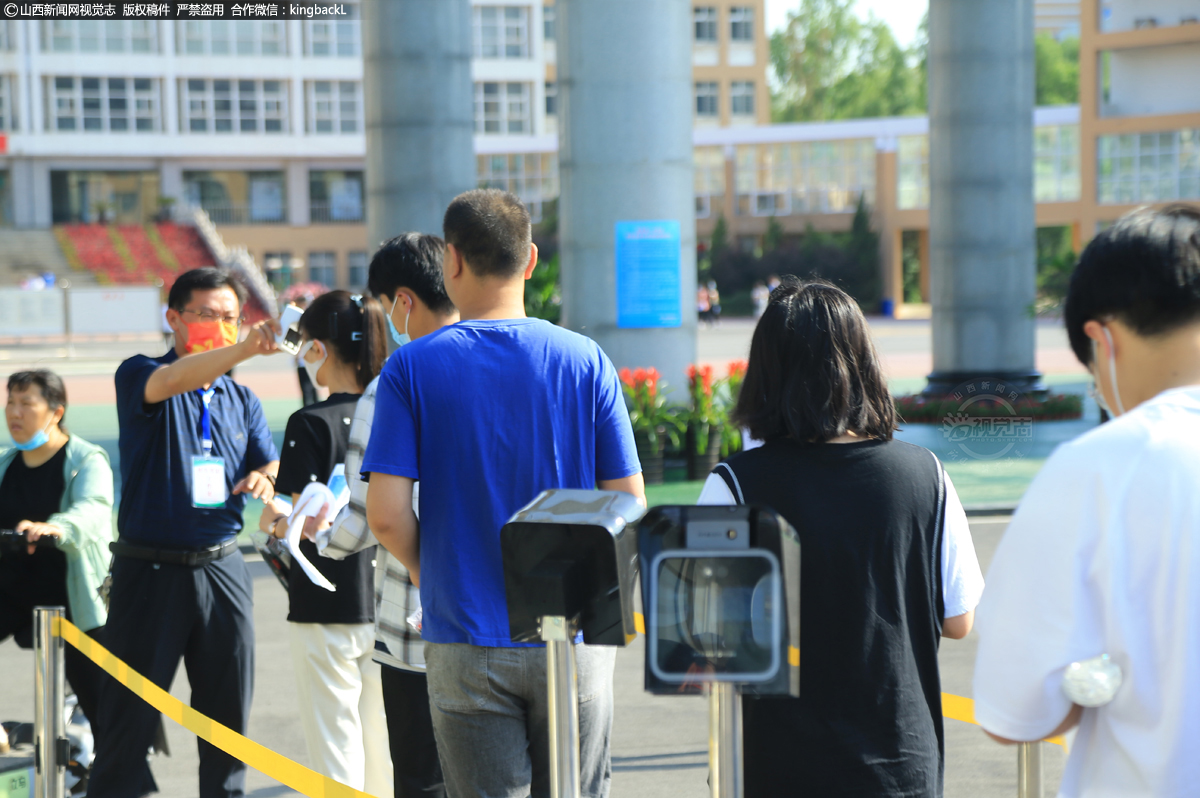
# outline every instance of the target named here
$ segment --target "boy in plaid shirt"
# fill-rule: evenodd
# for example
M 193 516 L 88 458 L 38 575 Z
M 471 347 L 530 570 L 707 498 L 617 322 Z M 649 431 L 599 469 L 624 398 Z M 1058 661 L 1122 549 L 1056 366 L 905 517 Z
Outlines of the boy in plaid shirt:
M 380 546 L 376 554 L 375 596 L 376 600 L 375 660 L 382 665 L 382 681 L 395 783 L 395 796 L 446 796 L 429 710 L 421 633 L 408 622 L 420 608 L 419 590 L 414 586 L 405 567 Z M 393 341 L 398 346 L 458 321 L 458 313 L 446 294 L 441 271 L 444 243 L 435 236 L 409 233 L 385 242 L 369 264 L 368 291 L 383 303 Z M 351 492 L 350 501 L 328 528 L 316 533 L 316 545 L 323 556 L 340 559 L 377 544 L 366 520 L 367 483 L 360 478 L 361 467 L 375 412 L 378 378 L 368 385 L 356 406 L 344 468 Z

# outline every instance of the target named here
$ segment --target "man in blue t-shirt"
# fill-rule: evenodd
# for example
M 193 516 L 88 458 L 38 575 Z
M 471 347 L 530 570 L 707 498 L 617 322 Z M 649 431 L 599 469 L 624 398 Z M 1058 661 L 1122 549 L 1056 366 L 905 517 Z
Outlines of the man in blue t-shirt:
M 446 212 L 443 275 L 447 292 L 463 320 L 410 343 L 389 359 L 379 379 L 375 421 L 361 470 L 371 475 L 367 501 L 368 522 L 379 541 L 407 567 L 420 587 L 430 702 L 448 792 L 453 795 L 549 795 L 548 722 L 544 652 L 540 646 L 514 644 L 510 638 L 499 534 L 508 519 L 543 490 L 560 488 L 620 490 L 644 499 L 643 480 L 620 384 L 612 363 L 592 340 L 524 315 L 523 289 L 537 262 L 528 213 L 517 197 L 497 190 L 476 190 L 457 197 Z M 609 794 L 614 649 L 578 645 L 581 784 L 585 796 Z M 420 523 L 413 512 L 413 486 L 420 480 Z

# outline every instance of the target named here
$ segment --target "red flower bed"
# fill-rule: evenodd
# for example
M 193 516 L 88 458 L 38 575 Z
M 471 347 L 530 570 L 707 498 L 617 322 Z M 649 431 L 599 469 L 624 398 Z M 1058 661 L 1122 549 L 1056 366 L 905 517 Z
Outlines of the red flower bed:
M 161 276 L 169 272 L 160 259 L 144 228 L 140 226 L 129 225 L 119 227 L 118 229 L 128 248 L 133 258 L 136 274 Z

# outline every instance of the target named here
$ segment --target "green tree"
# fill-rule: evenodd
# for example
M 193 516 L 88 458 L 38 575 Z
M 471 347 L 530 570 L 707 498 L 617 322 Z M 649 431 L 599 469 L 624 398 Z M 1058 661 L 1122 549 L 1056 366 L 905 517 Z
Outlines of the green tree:
M 920 113 L 923 90 L 917 65 L 918 52 L 900 47 L 886 24 L 871 16 L 866 22 L 859 20 L 853 9 L 855 0 L 801 0 L 799 10 L 790 14 L 787 26 L 771 38 L 771 62 L 779 85 L 772 102 L 775 121 L 813 121 L 873 116 L 891 116 Z
M 721 213 L 716 221 L 710 243 L 709 252 L 714 259 L 718 257 L 728 249 L 728 226 L 725 217 Z
M 1036 35 L 1035 43 L 1036 104 L 1040 106 L 1077 104 L 1079 100 L 1079 52 L 1080 44 L 1077 38 L 1066 38 L 1060 41 L 1045 33 Z
M 776 217 L 773 214 L 769 219 L 763 242 L 763 251 L 766 253 L 772 252 L 778 249 L 783 240 L 783 229 Z

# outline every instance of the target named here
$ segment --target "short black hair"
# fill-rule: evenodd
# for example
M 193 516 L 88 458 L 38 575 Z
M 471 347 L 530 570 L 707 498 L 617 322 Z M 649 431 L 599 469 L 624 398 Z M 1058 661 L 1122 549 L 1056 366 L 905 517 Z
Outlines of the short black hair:
M 851 432 L 873 439 L 892 440 L 897 416 L 866 321 L 857 303 L 844 290 L 824 281 L 803 282 L 788 275 L 772 293 L 768 305 L 753 334 L 747 370 L 734 413 L 735 422 L 749 429 L 752 438 L 765 441 L 787 437 L 799 442 L 823 443 Z
M 193 292 L 197 290 L 214 290 L 222 288 L 230 288 L 238 298 L 239 310 L 245 307 L 247 297 L 245 287 L 231 272 L 215 267 L 202 267 L 187 271 L 177 277 L 170 289 L 168 297 L 168 307 L 181 312 L 191 300 Z
M 1091 365 L 1094 347 L 1082 328 L 1089 321 L 1119 320 L 1139 335 L 1149 337 L 1166 334 L 1200 321 L 1200 209 L 1187 204 L 1175 203 L 1157 209 L 1145 207 L 1134 210 L 1097 235 L 1085 249 L 1071 278 L 1064 307 L 1064 320 L 1072 349 L 1082 364 Z
M 67 405 L 67 393 L 63 382 L 60 376 L 51 371 L 43 369 L 14 372 L 9 377 L 7 383 L 8 392 L 28 390 L 32 386 L 37 386 L 52 411 L 64 407 L 64 415 L 59 424 L 60 428 L 65 430 L 65 409 Z
M 369 266 L 367 286 L 369 293 L 378 298 L 386 295 L 394 299 L 399 288 L 409 288 L 434 314 L 447 315 L 456 309 L 446 292 L 442 272 L 442 261 L 445 249 L 445 242 L 437 236 L 418 233 L 406 233 L 384 242 L 374 255 Z
M 531 217 L 522 201 L 512 193 L 496 189 L 477 189 L 460 195 L 451 202 L 444 217 L 444 234 L 446 243 L 454 246 L 461 254 L 472 272 L 481 277 L 490 276 L 508 278 L 524 271 L 528 263 L 532 241 Z
M 304 312 L 298 323 L 300 331 L 308 337 L 328 343 L 340 361 L 356 367 L 356 378 L 360 388 L 365 389 L 380 372 L 387 353 L 385 313 L 378 300 L 341 290 L 334 290 L 326 293 L 315 299 Z

